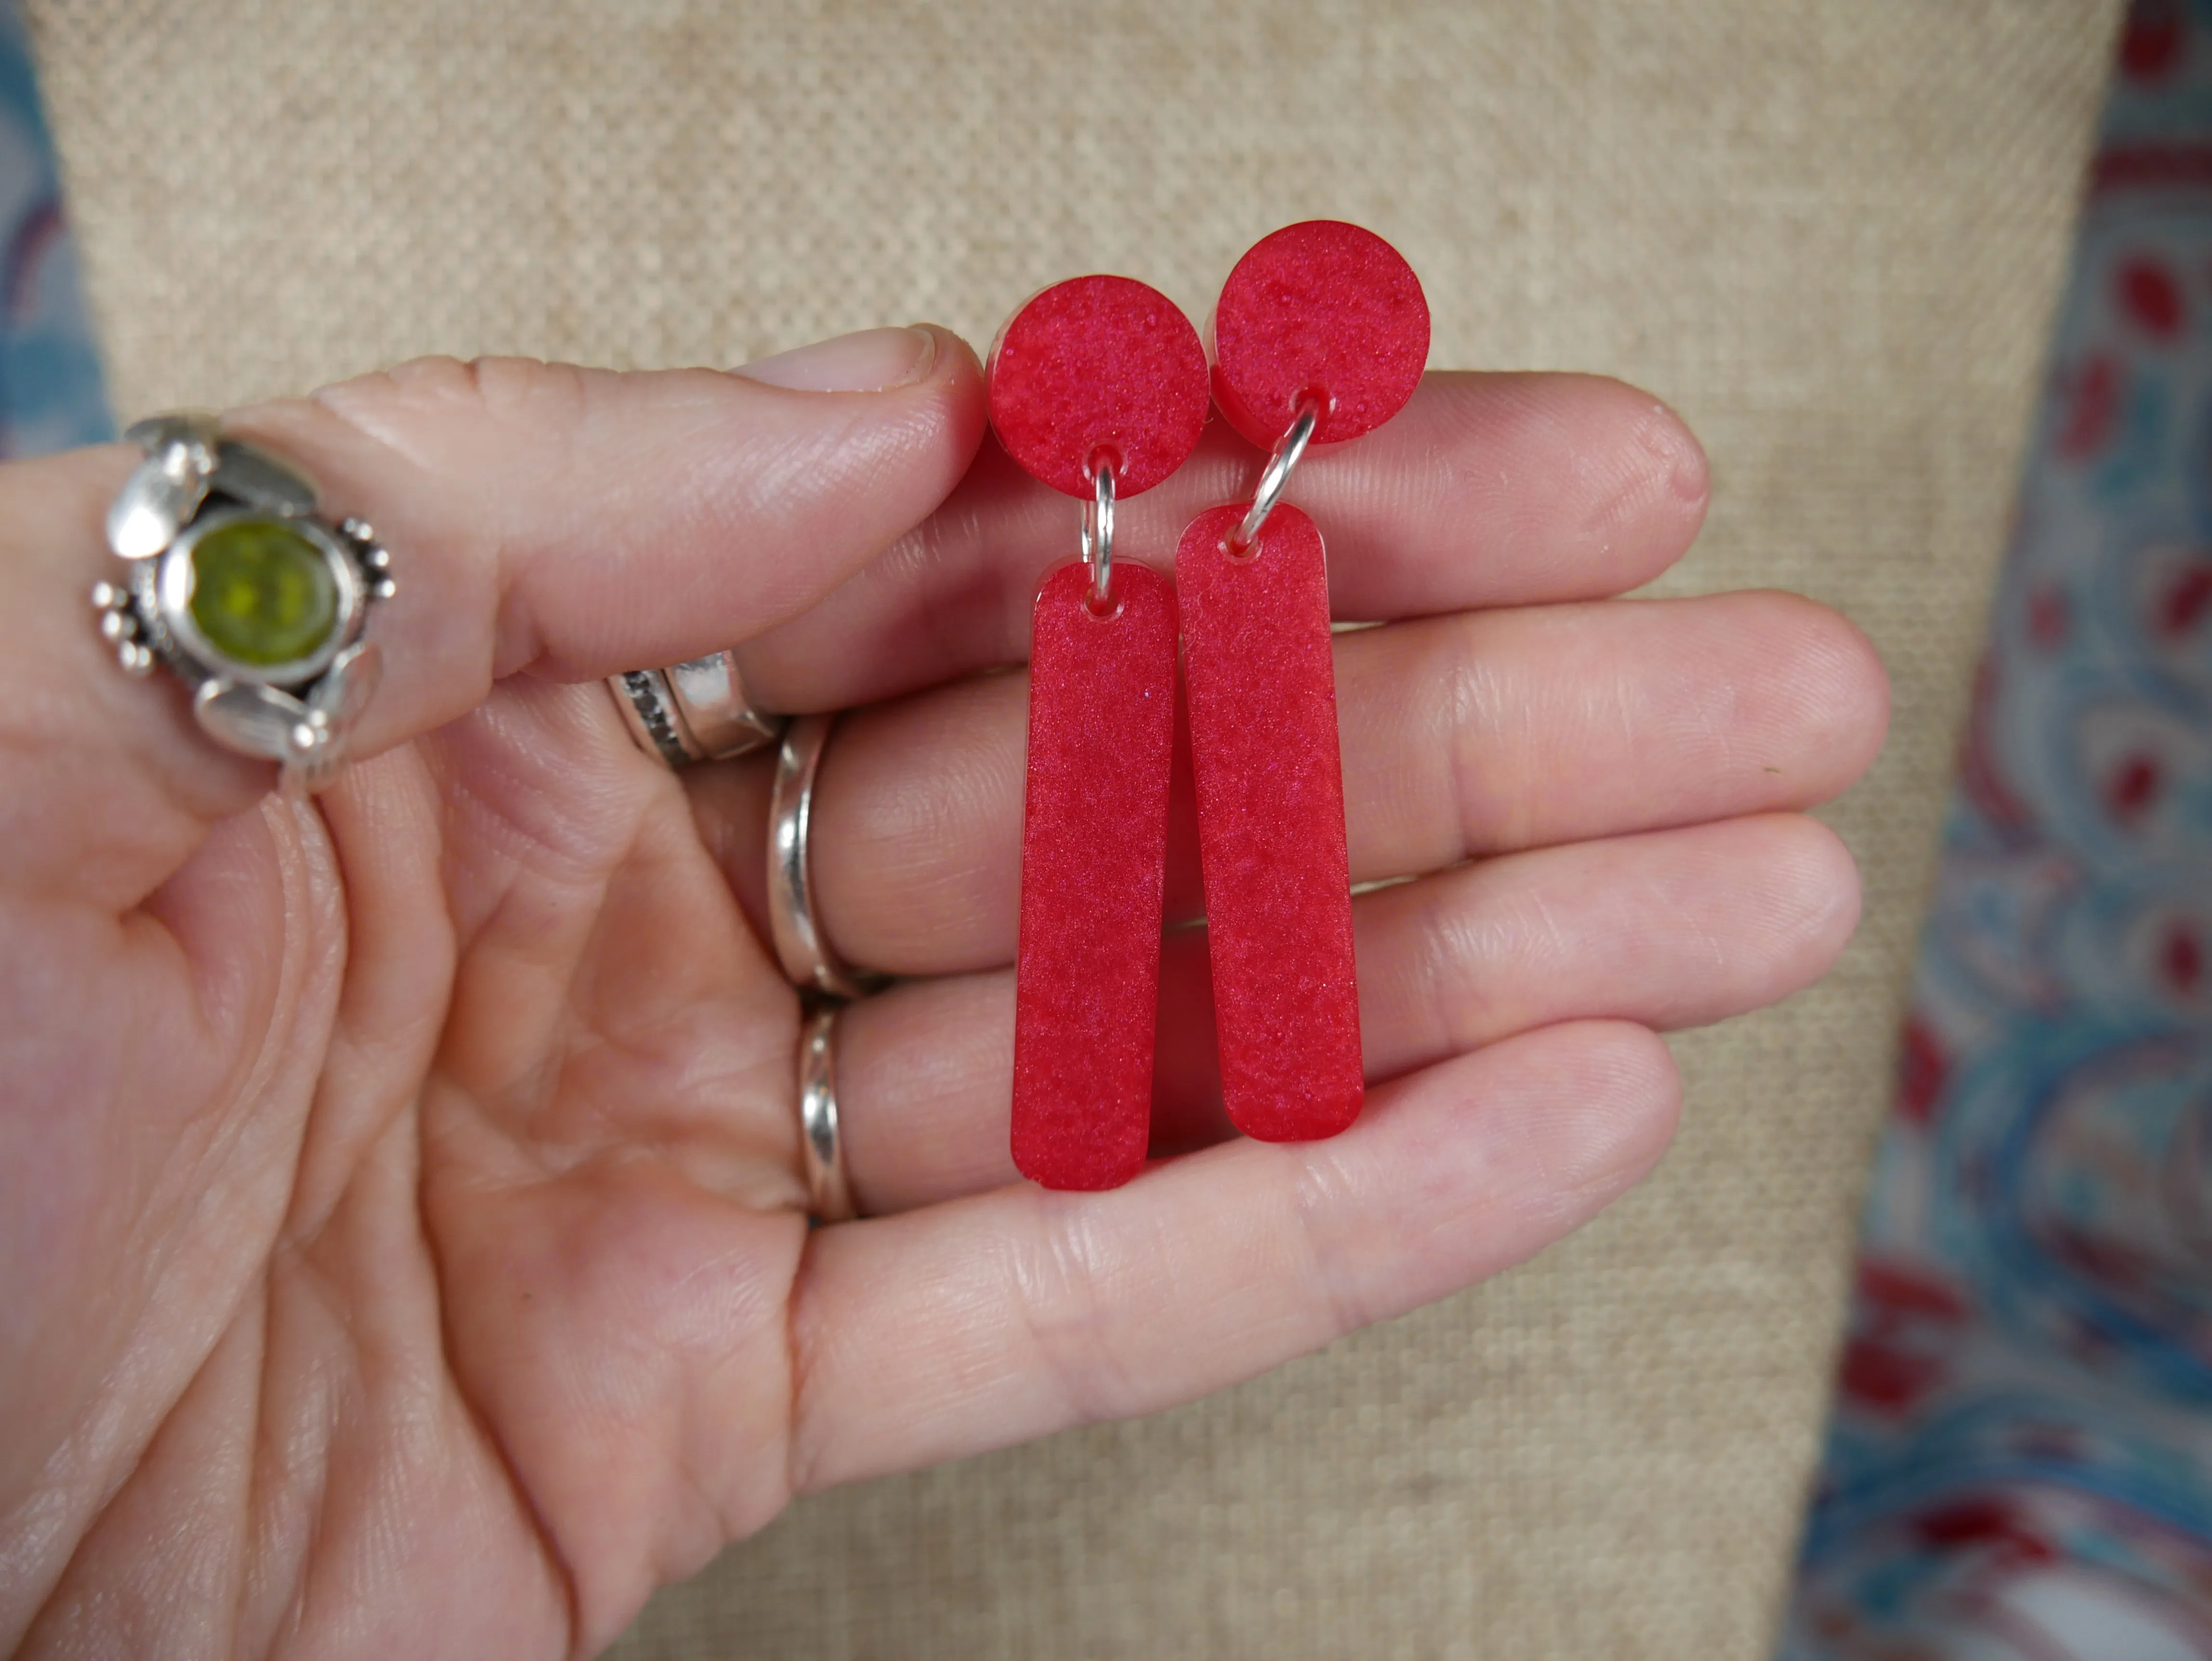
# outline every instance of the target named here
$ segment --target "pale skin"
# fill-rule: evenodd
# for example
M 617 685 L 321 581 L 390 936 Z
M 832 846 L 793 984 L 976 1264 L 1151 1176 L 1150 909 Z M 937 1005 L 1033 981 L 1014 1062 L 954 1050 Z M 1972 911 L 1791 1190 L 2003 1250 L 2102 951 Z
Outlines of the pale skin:
M 389 664 L 351 771 L 313 803 L 270 794 L 271 770 L 210 748 L 173 682 L 124 678 L 92 630 L 83 593 L 106 570 L 100 515 L 135 454 L 115 447 L 0 470 L 0 1647 L 33 1655 L 585 1656 L 605 1646 L 646 1599 L 807 1492 L 1187 1401 L 1485 1278 L 1575 1228 L 1652 1168 L 1679 1109 L 1662 1032 L 1753 1010 L 1808 984 L 1836 959 L 1858 914 L 1851 859 L 1804 811 L 1848 787 L 1879 748 L 1887 694 L 1866 641 L 1833 612 L 1778 593 L 1623 601 L 1688 548 L 1707 502 L 1705 459 L 1681 423 L 1645 393 L 1589 377 L 1435 374 L 1389 427 L 1304 464 L 1291 493 L 1325 532 L 1339 615 L 1386 624 L 1336 642 L 1353 878 L 1413 877 L 1355 902 L 1369 1104 L 1352 1131 L 1320 1145 L 1236 1140 L 1210 1105 L 1201 1007 L 1172 997 L 1160 1056 L 1159 1161 L 1120 1191 L 1054 1195 L 1019 1182 L 1006 1152 L 1025 683 L 1017 671 L 1039 573 L 1073 551 L 1075 507 L 1022 476 L 988 441 L 975 356 L 944 333 L 873 338 L 809 377 L 884 390 L 808 391 L 707 370 L 621 375 L 516 362 L 423 362 L 231 417 L 233 429 L 298 460 L 392 547 L 403 591 L 374 621 Z M 667 774 L 631 747 L 599 678 L 736 642 L 755 696 L 780 709 L 848 709 L 824 762 L 815 837 L 822 918 L 845 957 L 907 978 L 842 1019 L 839 1094 L 862 1222 L 809 1229 L 793 1100 L 798 1003 L 763 943 L 764 760 Z M 1123 509 L 1116 555 L 1165 567 L 1190 515 L 1250 491 L 1261 458 L 1215 425 L 1184 472 Z M 1200 903 L 1187 853 L 1177 855 L 1170 907 Z

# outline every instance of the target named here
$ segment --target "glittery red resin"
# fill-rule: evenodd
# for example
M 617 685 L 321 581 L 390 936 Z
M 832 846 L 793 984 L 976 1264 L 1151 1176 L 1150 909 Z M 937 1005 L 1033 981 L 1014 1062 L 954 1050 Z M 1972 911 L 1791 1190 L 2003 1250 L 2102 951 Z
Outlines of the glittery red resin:
M 1148 1144 L 1174 716 L 1177 608 L 1175 586 L 1152 569 L 1121 562 L 1112 569 L 1112 611 L 1102 617 L 1089 607 L 1090 571 L 1079 562 L 1057 568 L 1043 583 L 1035 605 L 1023 854 L 1012 1136 L 1013 1160 L 1022 1174 L 1050 1189 L 1097 1189 L 1122 1184 L 1142 1170 Z
M 1261 1141 L 1297 1141 L 1333 1136 L 1357 1118 L 1364 1092 L 1342 788 L 1323 545 L 1311 519 L 1288 505 L 1276 508 L 1249 558 L 1231 557 L 1224 545 L 1246 509 L 1231 505 L 1204 512 L 1185 530 L 1177 555 L 1177 580 L 1211 964 L 1225 1110 L 1239 1129 Z
M 1324 408 L 1311 441 L 1326 445 L 1358 438 L 1401 410 L 1419 384 L 1430 342 L 1430 313 L 1417 277 L 1398 252 L 1374 233 L 1341 222 L 1312 221 L 1286 227 L 1261 240 L 1239 260 L 1224 285 L 1210 326 L 1213 393 L 1224 417 L 1248 441 L 1267 451 L 1290 429 L 1305 395 L 1319 394 Z
M 1087 500 L 1092 494 L 1094 457 L 1111 457 L 1119 495 L 1131 496 L 1158 484 L 1181 465 L 1198 443 L 1210 404 L 1206 358 L 1195 330 L 1176 304 L 1141 282 L 1099 274 L 1061 282 L 1030 298 L 1002 330 L 991 354 L 987 385 L 991 420 L 1003 446 L 1022 467 L 1055 490 Z

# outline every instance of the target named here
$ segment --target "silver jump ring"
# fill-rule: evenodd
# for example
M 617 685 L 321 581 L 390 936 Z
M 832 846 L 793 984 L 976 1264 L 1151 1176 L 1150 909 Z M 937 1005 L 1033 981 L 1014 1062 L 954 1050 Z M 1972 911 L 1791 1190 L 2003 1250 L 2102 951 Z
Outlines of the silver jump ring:
M 818 924 L 811 873 L 810 838 L 814 790 L 823 749 L 837 715 L 834 713 L 794 717 L 783 733 L 771 798 L 768 896 L 773 942 L 784 974 L 797 986 L 842 999 L 861 996 L 880 981 L 850 969 L 831 949 Z
M 1109 602 L 1116 484 L 1110 463 L 1101 459 L 1093 468 L 1094 499 L 1084 510 L 1081 532 L 1082 558 L 1093 573 L 1091 604 L 1103 610 Z
M 618 709 L 639 748 L 672 769 L 744 755 L 775 741 L 781 731 L 781 719 L 760 710 L 750 702 L 731 650 L 662 667 L 628 672 L 607 678 Z
M 836 1086 L 836 1021 L 842 1006 L 834 1004 L 817 1011 L 807 1019 L 800 1035 L 798 1065 L 800 1130 L 810 1215 L 823 1225 L 851 1221 L 857 1214 L 845 1160 Z
M 1290 429 L 1275 447 L 1261 478 L 1251 508 L 1231 538 L 1232 548 L 1240 552 L 1255 546 L 1262 527 L 1280 501 L 1292 473 L 1308 447 L 1322 411 L 1318 402 L 1310 399 L 1304 400 Z
M 193 713 L 202 729 L 228 749 L 280 764 L 285 788 L 313 791 L 328 784 L 343 764 L 352 731 L 381 678 L 380 650 L 362 638 L 371 608 L 397 593 L 389 556 L 365 520 L 325 518 L 315 484 L 295 466 L 267 451 L 222 435 L 214 416 L 186 412 L 137 422 L 125 435 L 145 452 L 109 508 L 106 529 L 111 551 L 127 566 L 127 576 L 95 584 L 90 594 L 101 631 L 125 672 L 143 677 L 160 664 L 191 688 Z

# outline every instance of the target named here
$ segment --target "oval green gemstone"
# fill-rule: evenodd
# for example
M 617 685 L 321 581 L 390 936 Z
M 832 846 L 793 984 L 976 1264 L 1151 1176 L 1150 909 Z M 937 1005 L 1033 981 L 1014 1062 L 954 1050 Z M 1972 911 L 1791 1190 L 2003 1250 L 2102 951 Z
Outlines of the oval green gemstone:
M 339 591 L 324 551 L 296 528 L 277 520 L 247 520 L 222 526 L 201 537 L 191 549 L 193 581 L 190 611 L 208 644 L 237 661 L 261 668 L 308 659 L 329 640 L 339 620 Z

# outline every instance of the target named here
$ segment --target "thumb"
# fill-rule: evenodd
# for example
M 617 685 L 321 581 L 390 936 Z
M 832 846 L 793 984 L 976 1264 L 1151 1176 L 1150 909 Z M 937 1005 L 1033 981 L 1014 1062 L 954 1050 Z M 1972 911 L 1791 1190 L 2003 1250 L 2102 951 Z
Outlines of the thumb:
M 289 459 L 319 483 L 325 515 L 366 518 L 391 553 L 399 593 L 371 618 L 386 674 L 353 739 L 355 756 L 372 754 L 465 714 L 499 678 L 523 671 L 574 680 L 696 657 L 737 642 L 809 606 L 934 510 L 969 466 L 986 420 L 980 370 L 973 353 L 949 332 L 879 329 L 804 348 L 733 373 L 694 369 L 621 374 L 518 360 L 425 360 L 224 417 L 224 430 Z M 274 768 L 222 752 L 194 727 L 183 687 L 165 673 L 138 682 L 121 674 L 89 624 L 84 594 L 112 567 L 100 529 L 106 504 L 137 459 L 112 447 L 0 468 L 0 843 L 10 850 L 0 881 L 52 894 L 63 884 L 118 907 L 134 904 L 184 861 L 210 821 L 247 806 L 274 782 Z

